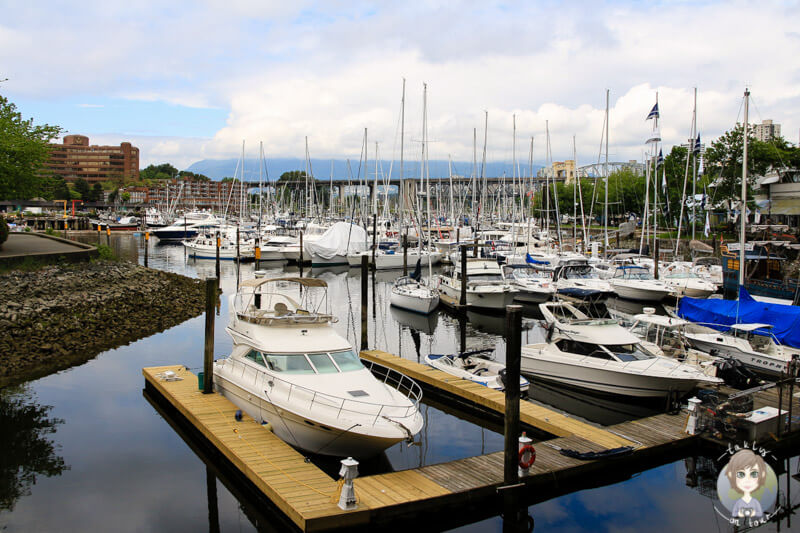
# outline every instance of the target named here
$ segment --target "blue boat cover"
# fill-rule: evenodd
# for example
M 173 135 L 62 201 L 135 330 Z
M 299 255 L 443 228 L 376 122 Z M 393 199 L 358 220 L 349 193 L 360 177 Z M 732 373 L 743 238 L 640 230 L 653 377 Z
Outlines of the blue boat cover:
M 677 311 L 678 316 L 690 321 L 700 323 L 721 331 L 727 331 L 731 325 L 739 323 L 752 324 L 769 324 L 773 326 L 771 331 L 780 343 L 800 349 L 800 306 L 769 303 L 754 300 L 743 286 L 739 286 L 739 300 L 699 299 L 685 297 L 680 300 Z
M 544 265 L 548 265 L 551 263 L 548 261 L 543 261 L 537 260 L 532 258 L 529 253 L 526 253 L 526 262 L 529 264 Z

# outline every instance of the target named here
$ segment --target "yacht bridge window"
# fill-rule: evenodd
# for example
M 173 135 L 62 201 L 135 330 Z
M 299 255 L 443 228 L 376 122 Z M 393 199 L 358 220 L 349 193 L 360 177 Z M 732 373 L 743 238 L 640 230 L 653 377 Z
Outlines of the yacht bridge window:
M 249 360 L 266 367 L 275 372 L 281 372 L 289 374 L 319 374 L 345 372 L 360 370 L 364 368 L 359 358 L 350 350 L 305 354 L 300 353 L 292 354 L 279 354 L 265 353 L 255 350 L 250 350 L 244 357 Z

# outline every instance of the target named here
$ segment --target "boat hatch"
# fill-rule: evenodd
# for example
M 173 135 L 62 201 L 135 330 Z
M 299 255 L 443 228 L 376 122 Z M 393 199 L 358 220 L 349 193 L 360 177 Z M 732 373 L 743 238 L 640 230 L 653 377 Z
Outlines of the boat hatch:
M 361 397 L 368 396 L 370 395 L 366 392 L 362 390 L 357 390 L 353 391 L 348 391 L 348 395 L 349 394 L 354 397 Z

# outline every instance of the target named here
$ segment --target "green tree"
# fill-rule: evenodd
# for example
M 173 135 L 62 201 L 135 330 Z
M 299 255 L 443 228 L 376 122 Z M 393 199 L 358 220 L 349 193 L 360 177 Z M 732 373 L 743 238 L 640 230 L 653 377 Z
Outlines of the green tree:
M 90 200 L 88 201 L 97 202 L 102 200 L 103 194 L 102 188 L 101 184 L 96 182 L 93 186 L 91 191 Z
M 73 185 L 74 190 L 79 194 L 81 199 L 88 201 L 91 194 L 90 191 L 90 187 L 88 183 L 85 179 L 81 178 L 77 178 Z
M 179 175 L 178 171 L 175 167 L 168 163 L 163 163 L 159 165 L 150 165 L 144 169 L 140 170 L 140 179 L 145 180 L 156 180 L 173 179 Z
M 60 127 L 48 125 L 33 125 L 33 119 L 24 120 L 14 104 L 4 97 L 0 96 L 0 199 L 28 199 L 39 193 L 43 180 L 40 170 L 48 155 L 48 143 L 59 135 L 62 131 Z
M 199 174 L 184 170 L 179 172 L 178 177 L 181 178 L 190 178 L 196 181 L 211 181 L 211 179 L 205 175 Z
M 123 192 L 121 196 L 121 199 L 123 203 L 127 204 L 130 200 L 131 196 L 130 193 L 126 192 Z

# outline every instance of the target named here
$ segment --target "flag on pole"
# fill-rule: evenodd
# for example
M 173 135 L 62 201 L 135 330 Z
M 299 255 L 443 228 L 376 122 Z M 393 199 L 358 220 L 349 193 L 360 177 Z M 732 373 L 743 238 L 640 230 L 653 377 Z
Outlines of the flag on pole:
M 664 164 L 663 150 L 661 149 L 660 148 L 659 153 L 657 158 L 656 167 L 657 168 Z
M 654 119 L 658 119 L 660 115 L 659 114 L 658 104 L 656 101 L 656 103 L 647 116 L 646 120 Z
M 662 188 L 664 197 L 665 205 L 665 214 L 668 218 L 670 214 L 670 207 L 668 195 L 668 189 L 665 168 L 662 168 Z
M 710 233 L 710 220 L 708 210 L 706 213 L 706 217 L 704 231 L 704 235 L 707 239 L 708 238 Z
M 656 129 L 655 128 L 646 142 L 646 144 L 652 143 L 656 143 L 661 142 L 661 138 L 660 131 Z
M 693 153 L 698 155 L 701 151 L 701 145 L 700 134 L 698 133 L 697 137 L 696 137 L 693 149 Z

